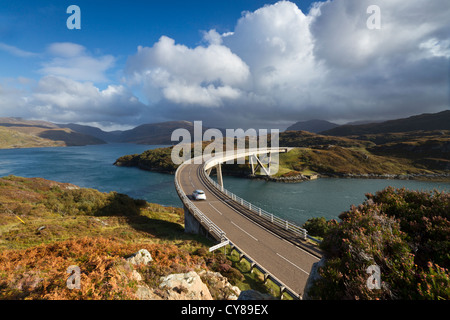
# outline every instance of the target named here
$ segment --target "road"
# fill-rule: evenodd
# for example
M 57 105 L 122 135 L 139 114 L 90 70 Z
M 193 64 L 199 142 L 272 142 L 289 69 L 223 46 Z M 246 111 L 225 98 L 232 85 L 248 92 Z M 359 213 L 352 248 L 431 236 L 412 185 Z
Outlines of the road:
M 242 214 L 242 210 L 229 199 L 222 197 L 213 186 L 202 178 L 202 164 L 189 164 L 181 168 L 178 177 L 178 181 L 185 194 L 189 196 L 196 189 L 203 189 L 206 194 L 206 201 L 193 201 L 197 208 L 226 233 L 226 237 L 246 253 L 256 262 L 291 289 L 301 296 L 312 266 L 316 262 L 320 260 L 320 256 L 300 245 L 282 238 L 274 232 L 258 224 L 248 217 Z

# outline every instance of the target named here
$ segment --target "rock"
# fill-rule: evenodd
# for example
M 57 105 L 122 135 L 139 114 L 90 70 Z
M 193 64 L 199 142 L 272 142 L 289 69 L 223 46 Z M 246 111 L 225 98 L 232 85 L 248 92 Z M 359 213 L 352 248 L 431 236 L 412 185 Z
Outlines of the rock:
M 229 283 L 227 278 L 218 272 L 215 272 L 203 270 L 198 273 L 202 280 L 202 281 L 206 283 L 212 296 L 213 296 L 214 300 L 237 300 L 241 292 L 239 288 Z
M 135 270 L 133 270 L 132 273 L 132 279 L 136 280 L 137 281 L 142 281 L 143 279 L 140 273 Z
M 142 264 L 146 265 L 153 260 L 150 253 L 145 249 L 141 249 L 136 253 L 131 256 L 132 257 L 127 258 L 127 261 L 134 265 L 137 265 Z
M 264 294 L 258 291 L 251 289 L 250 290 L 246 290 L 241 292 L 237 300 L 276 300 L 276 298 L 268 294 Z
M 324 266 L 326 261 L 324 257 L 323 256 L 319 262 L 314 263 L 311 269 L 310 274 L 305 285 L 304 292 L 303 297 L 302 295 L 302 300 L 309 300 L 313 298 L 308 295 L 309 288 L 310 289 L 311 288 L 314 282 L 315 281 L 321 277 L 318 272 L 319 268 L 320 268 Z
M 135 294 L 137 299 L 142 300 L 163 300 L 163 298 L 156 294 L 153 289 L 151 289 L 146 285 L 138 285 Z
M 172 300 L 213 300 L 209 290 L 206 285 L 202 281 L 199 275 L 196 272 L 192 271 L 187 273 L 181 274 L 173 274 L 165 277 L 161 277 L 161 283 L 159 288 L 164 290 L 168 294 L 167 299 Z

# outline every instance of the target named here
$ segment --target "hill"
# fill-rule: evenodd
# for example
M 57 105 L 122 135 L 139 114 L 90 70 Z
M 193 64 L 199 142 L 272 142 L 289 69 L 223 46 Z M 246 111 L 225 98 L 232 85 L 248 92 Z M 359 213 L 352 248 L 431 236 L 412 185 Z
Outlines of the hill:
M 0 140 L 0 148 L 8 148 L 25 146 L 30 147 L 53 146 L 75 146 L 110 143 L 128 143 L 158 145 L 170 145 L 175 143 L 171 141 L 172 132 L 177 129 L 185 129 L 189 131 L 192 137 L 194 137 L 194 126 L 192 122 L 184 121 L 169 121 L 165 122 L 144 124 L 129 130 L 106 132 L 96 127 L 71 123 L 67 124 L 55 124 L 50 122 L 34 120 L 26 120 L 19 118 L 0 118 L 0 128 L 4 128 L 3 133 L 5 135 L 4 139 Z M 23 133 L 20 137 L 14 138 L 17 132 Z M 6 130 L 10 131 L 6 139 Z M 204 127 L 203 132 L 209 128 Z
M 55 124 L 49 122 L 32 120 L 25 120 L 18 118 L 0 118 L 0 129 L 2 129 L 2 138 L 0 141 L 0 148 L 13 148 L 36 147 L 61 146 L 76 146 L 102 144 L 107 142 L 89 135 L 77 132 L 69 128 L 62 128 Z
M 371 141 L 342 137 L 326 136 L 304 131 L 290 131 L 280 133 L 279 145 L 285 147 L 293 147 L 291 152 L 279 154 L 280 168 L 274 179 L 282 181 L 300 181 L 316 175 L 339 177 L 390 178 L 415 179 L 437 179 L 447 181 L 450 177 L 449 142 L 449 134 L 441 131 L 438 137 L 432 132 L 416 134 L 402 135 L 395 135 L 395 143 L 383 143 L 377 144 Z M 144 170 L 157 171 L 168 173 L 174 173 L 178 166 L 171 161 L 172 146 L 144 151 L 142 154 L 126 155 L 118 158 L 114 165 L 126 167 L 137 167 Z M 224 175 L 250 176 L 249 163 L 240 165 L 227 165 L 222 168 Z M 203 142 L 204 149 L 210 142 Z M 193 154 L 193 145 L 191 145 L 191 154 Z
M 0 149 L 21 148 L 46 147 L 64 146 L 64 143 L 50 140 L 29 134 L 5 127 L 0 127 Z
M 126 143 L 147 144 L 166 145 L 170 145 L 174 143 L 171 140 L 171 136 L 173 131 L 180 128 L 188 130 L 191 134 L 192 138 L 194 133 L 194 126 L 192 122 L 184 121 L 168 121 L 168 122 L 145 124 L 139 126 L 133 129 L 121 132 L 118 141 Z
M 250 263 L 239 261 L 239 255 L 235 252 L 226 256 L 220 252 L 209 253 L 208 248 L 215 243 L 199 235 L 184 233 L 184 212 L 182 208 L 166 207 L 130 197 L 115 192 L 105 193 L 92 189 L 80 188 L 72 184 L 47 180 L 40 178 L 27 178 L 8 176 L 0 179 L 0 299 L 62 299 L 85 300 L 174 299 L 196 299 L 188 296 L 192 288 L 178 287 L 159 289 L 162 278 L 175 274 L 189 275 L 197 274 L 209 296 L 216 300 L 236 298 L 236 290 L 229 282 L 243 290 L 254 289 L 269 294 L 274 287 L 259 280 L 260 275 L 250 272 Z M 81 289 L 71 291 L 66 285 L 68 266 L 79 266 L 81 273 Z M 141 249 L 147 250 L 153 260 L 147 264 L 134 264 L 128 259 Z
M 70 123 L 68 124 L 60 124 L 59 126 L 63 128 L 69 128 L 77 132 L 89 135 L 108 142 L 144 144 L 155 145 L 170 145 L 174 143 L 171 139 L 171 136 L 174 130 L 179 129 L 185 129 L 189 131 L 192 137 L 194 136 L 194 127 L 192 122 L 186 121 L 167 121 L 167 122 L 143 124 L 129 130 L 118 130 L 110 132 L 107 132 L 95 127 Z M 207 128 L 203 128 L 203 133 Z
M 88 135 L 107 142 L 119 142 L 120 138 L 120 134 L 123 132 L 119 130 L 108 132 L 96 127 L 90 126 L 71 123 L 67 123 L 69 124 L 58 124 L 58 127 L 63 128 L 68 128 L 76 132 Z
M 309 147 L 320 146 L 335 145 L 343 147 L 353 147 L 357 148 L 362 147 L 368 147 L 374 145 L 374 143 L 367 141 L 345 137 L 332 136 L 312 133 L 307 131 L 288 131 L 279 133 L 279 145 L 289 147 Z
M 288 127 L 285 131 L 306 131 L 314 133 L 317 133 L 335 128 L 339 126 L 339 125 L 334 123 L 323 120 L 310 120 L 306 121 L 302 121 L 298 122 Z
M 450 130 L 450 110 L 446 110 L 438 113 L 417 115 L 406 118 L 386 121 L 384 122 L 359 125 L 345 125 L 321 132 L 322 135 L 343 136 L 373 134 L 404 132 L 417 131 L 421 130 L 425 131 L 444 130 Z

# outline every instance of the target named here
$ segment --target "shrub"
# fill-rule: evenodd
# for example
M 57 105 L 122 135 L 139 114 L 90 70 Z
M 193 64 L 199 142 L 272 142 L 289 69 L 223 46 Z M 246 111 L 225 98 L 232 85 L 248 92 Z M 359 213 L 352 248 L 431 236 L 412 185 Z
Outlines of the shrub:
M 312 298 L 327 299 L 450 299 L 448 264 L 449 241 L 448 216 L 449 194 L 442 192 L 421 192 L 396 189 L 390 187 L 373 195 L 367 194 L 368 200 L 358 207 L 352 206 L 350 210 L 340 214 L 341 223 L 328 223 L 329 228 L 321 244 L 327 262 L 319 269 L 320 278 L 316 280 L 308 293 Z M 371 264 L 379 266 L 381 274 L 381 288 L 370 290 L 366 283 L 369 276 L 366 271 Z
M 323 237 L 330 227 L 330 222 L 329 222 L 323 217 L 314 217 L 316 218 L 311 218 L 306 221 L 303 225 L 302 227 L 307 230 L 309 235 L 314 236 Z

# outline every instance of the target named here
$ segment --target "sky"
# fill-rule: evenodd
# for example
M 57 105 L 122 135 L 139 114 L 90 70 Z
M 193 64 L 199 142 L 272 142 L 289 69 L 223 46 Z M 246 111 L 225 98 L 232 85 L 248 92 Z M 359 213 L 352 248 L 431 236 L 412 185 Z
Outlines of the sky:
M 176 120 L 203 121 L 204 126 L 220 128 L 250 128 L 283 129 L 298 121 L 321 119 L 339 123 L 352 121 L 385 120 L 450 109 L 450 2 L 439 0 L 333 0 L 326 1 L 198 0 L 185 1 L 121 0 L 97 1 L 74 0 L 40 1 L 18 0 L 0 2 L 0 117 L 19 117 L 63 123 L 70 122 L 98 126 L 105 130 L 126 129 L 145 123 Z M 80 7 L 80 29 L 68 29 L 67 22 L 74 13 L 66 10 L 71 4 Z

